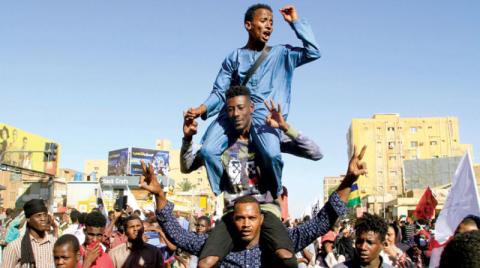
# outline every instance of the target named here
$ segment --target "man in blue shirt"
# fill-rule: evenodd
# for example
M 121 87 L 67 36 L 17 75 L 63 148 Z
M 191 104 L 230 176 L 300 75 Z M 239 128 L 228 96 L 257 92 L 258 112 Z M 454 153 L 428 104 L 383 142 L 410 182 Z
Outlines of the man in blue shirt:
M 217 118 L 208 128 L 203 138 L 203 142 L 201 151 L 212 190 L 217 195 L 221 194 L 220 181 L 223 171 L 221 160 L 222 153 L 227 149 L 228 139 L 226 134 L 227 116 L 225 112 L 225 91 L 232 85 L 246 85 L 251 91 L 255 109 L 253 116 L 253 131 L 251 131 L 251 137 L 265 163 L 272 163 L 267 166 L 265 171 L 274 179 L 271 183 L 275 185 L 274 197 L 281 192 L 282 187 L 281 178 L 283 163 L 280 150 L 280 133 L 265 124 L 265 119 L 269 112 L 263 104 L 264 100 L 272 99 L 283 107 L 285 119 L 289 113 L 291 84 L 295 68 L 319 58 L 320 54 L 311 29 L 306 20 L 298 18 L 295 7 L 289 5 L 279 10 L 285 21 L 290 24 L 296 35 L 303 42 L 303 47 L 293 47 L 289 45 L 278 45 L 271 47 L 266 58 L 251 77 L 246 81 L 249 70 L 267 47 L 267 43 L 273 31 L 273 18 L 271 6 L 259 4 L 249 7 L 245 15 L 244 23 L 249 36 L 247 44 L 243 47 L 235 50 L 226 57 L 214 83 L 212 92 L 203 104 L 196 108 L 190 108 L 185 115 L 193 119 L 201 116 L 204 120 L 217 114 Z
M 268 256 L 262 256 L 263 248 L 259 244 L 262 221 L 264 217 L 255 198 L 248 196 L 239 199 L 235 205 L 232 218 L 233 224 L 232 229 L 236 234 L 235 248 L 220 262 L 220 267 L 264 267 L 270 265 Z M 359 177 L 367 172 L 365 164 L 361 161 L 366 150 L 365 145 L 359 154 L 355 148 L 349 163 L 346 175 L 336 191 L 330 196 L 329 200 L 321 210 L 309 221 L 295 228 L 288 230 L 288 235 L 294 245 L 295 251 L 299 251 L 307 246 L 320 236 L 326 233 L 334 224 L 338 217 L 344 215 L 347 211 L 346 206 L 352 185 Z M 185 250 L 195 255 L 199 254 L 209 234 L 198 234 L 182 229 L 172 214 L 173 204 L 165 198 L 162 187 L 158 182 L 152 166 L 148 164 L 148 168 L 142 160 L 143 175 L 140 180 L 140 187 L 155 195 L 157 220 L 169 239 L 180 248 Z

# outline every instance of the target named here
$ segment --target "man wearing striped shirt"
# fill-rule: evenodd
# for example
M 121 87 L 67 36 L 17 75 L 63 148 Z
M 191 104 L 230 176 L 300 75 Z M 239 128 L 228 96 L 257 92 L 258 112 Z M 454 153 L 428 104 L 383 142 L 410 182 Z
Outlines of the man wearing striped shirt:
M 39 268 L 54 268 L 53 249 L 56 238 L 49 233 L 49 232 L 53 219 L 49 217 L 47 208 L 42 199 L 33 199 L 24 204 L 23 208 L 27 219 L 27 226 L 25 234 L 9 244 L 4 250 L 2 268 L 28 268 L 32 267 Z

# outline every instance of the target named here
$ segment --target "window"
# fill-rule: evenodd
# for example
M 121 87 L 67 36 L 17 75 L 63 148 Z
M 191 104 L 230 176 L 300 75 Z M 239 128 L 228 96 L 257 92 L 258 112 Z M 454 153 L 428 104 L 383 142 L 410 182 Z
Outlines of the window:
M 410 130 L 411 133 L 416 133 L 417 132 L 417 128 L 415 127 L 411 127 Z
M 388 148 L 390 149 L 394 149 L 395 145 L 395 142 L 388 142 Z
M 394 127 L 389 127 L 388 126 L 387 131 L 394 131 Z
M 389 160 L 396 160 L 396 156 L 389 156 Z
M 397 186 L 390 186 L 390 190 L 393 191 L 397 191 Z
M 432 146 L 437 145 L 437 141 L 430 141 L 430 145 Z
M 410 144 L 410 146 L 414 148 L 418 146 L 418 142 L 416 141 L 411 141 Z

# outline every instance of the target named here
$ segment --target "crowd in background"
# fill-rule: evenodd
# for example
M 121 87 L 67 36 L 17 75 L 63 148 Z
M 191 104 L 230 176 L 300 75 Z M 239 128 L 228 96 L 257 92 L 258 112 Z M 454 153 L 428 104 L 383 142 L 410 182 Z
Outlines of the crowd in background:
M 79 256 L 70 260 L 81 267 L 134 267 L 126 265 L 136 254 L 166 267 L 197 267 L 198 258 L 179 249 L 168 240 L 158 223 L 155 213 L 128 209 L 121 211 L 109 211 L 107 216 L 99 208 L 87 213 L 72 209 L 65 213 L 48 218 L 48 232 L 57 239 L 54 248 L 69 245 L 73 256 Z M 357 258 L 370 259 L 380 258 L 382 262 L 395 267 L 429 267 L 430 256 L 435 245 L 434 238 L 434 221 L 406 217 L 393 221 L 387 221 L 380 217 L 366 213 L 360 218 L 344 218 L 337 221 L 330 231 L 296 254 L 298 267 L 350 267 L 340 265 L 353 261 Z M 2 251 L 2 267 L 18 267 L 9 265 L 17 260 L 9 260 L 12 256 L 7 249 L 8 245 L 16 240 L 21 240 L 27 230 L 27 219 L 23 210 L 15 209 L 2 209 L 0 216 L 0 239 Z M 480 255 L 480 217 L 469 215 L 461 222 L 450 242 L 463 257 L 468 256 L 468 250 Z M 177 219 L 180 225 L 187 230 L 201 234 L 209 232 L 214 223 L 210 217 L 204 216 L 186 219 L 177 213 Z M 309 220 L 309 215 L 301 219 L 290 220 L 285 222 L 287 228 L 298 226 Z M 43 266 L 37 263 L 37 267 L 68 267 L 59 265 L 63 260 L 56 257 L 54 263 L 48 262 Z M 371 231 L 375 235 L 365 240 L 362 235 Z M 143 250 L 131 248 L 133 244 L 142 244 Z

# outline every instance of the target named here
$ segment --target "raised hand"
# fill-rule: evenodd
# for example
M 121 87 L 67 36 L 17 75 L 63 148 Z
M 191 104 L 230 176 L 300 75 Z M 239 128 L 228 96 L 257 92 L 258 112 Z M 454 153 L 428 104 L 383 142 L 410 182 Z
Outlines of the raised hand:
M 359 154 L 358 153 L 356 145 L 354 145 L 354 151 L 349 163 L 347 172 L 346 177 L 353 180 L 354 181 L 356 181 L 360 175 L 366 175 L 367 173 L 367 168 L 366 163 L 361 161 L 363 158 L 366 151 L 367 146 L 365 144 L 362 148 Z
M 152 164 L 148 162 L 148 167 L 142 159 L 141 161 L 141 165 L 143 173 L 143 176 L 140 177 L 140 181 L 139 183 L 140 188 L 144 189 L 153 194 L 157 196 L 163 196 L 163 188 L 158 181 Z
M 281 9 L 280 8 L 280 12 L 286 22 L 291 23 L 297 20 L 298 19 L 298 15 L 296 10 L 294 6 L 292 5 L 287 5 Z
M 265 100 L 264 99 L 264 103 L 270 113 L 269 114 L 266 118 L 266 124 L 273 128 L 279 128 L 284 132 L 288 131 L 289 127 L 289 126 L 284 119 L 283 115 L 282 114 L 281 106 L 282 105 L 278 104 L 277 108 L 273 100 L 270 100 L 270 104 Z
M 189 140 L 193 139 L 192 138 L 197 132 L 198 123 L 193 119 L 191 119 L 187 114 L 189 113 L 187 112 L 184 113 L 183 131 L 184 135 L 184 139 Z

